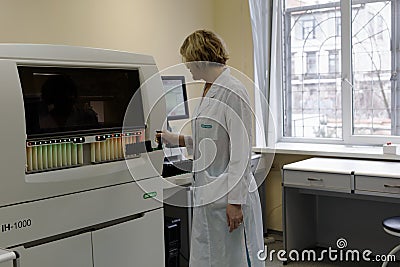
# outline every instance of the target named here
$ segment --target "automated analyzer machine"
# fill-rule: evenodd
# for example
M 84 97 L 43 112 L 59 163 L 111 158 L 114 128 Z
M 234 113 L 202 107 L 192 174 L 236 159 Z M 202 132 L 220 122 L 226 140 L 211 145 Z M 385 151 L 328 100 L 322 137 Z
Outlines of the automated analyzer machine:
M 44 45 L 0 44 L 0 120 L 1 124 L 0 159 L 0 247 L 18 252 L 21 267 L 59 267 L 164 266 L 163 213 L 162 203 L 157 199 L 162 199 L 162 185 L 160 176 L 163 159 L 163 150 L 152 150 L 147 141 L 154 140 L 155 129 L 161 129 L 165 118 L 165 106 L 162 102 L 163 87 L 153 57 L 124 52 L 78 47 Z M 11 266 L 11 262 L 2 262 L 0 266 Z

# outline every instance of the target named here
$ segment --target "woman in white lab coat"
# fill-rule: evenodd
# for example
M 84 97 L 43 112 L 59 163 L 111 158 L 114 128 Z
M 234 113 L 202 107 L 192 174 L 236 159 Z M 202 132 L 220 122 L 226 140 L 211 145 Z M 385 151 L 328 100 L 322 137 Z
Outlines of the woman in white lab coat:
M 264 248 L 261 209 L 256 183 L 250 169 L 251 151 L 251 140 L 252 114 L 246 89 L 242 83 L 232 76 L 225 64 L 228 57 L 222 40 L 212 32 L 204 30 L 200 30 L 193 33 L 186 38 L 180 50 L 181 54 L 186 65 L 192 73 L 194 80 L 205 80 L 205 84 L 202 97 L 199 105 L 195 110 L 192 120 L 192 136 L 185 136 L 168 132 L 163 132 L 157 136 L 162 138 L 163 142 L 187 147 L 188 151 L 192 151 L 194 160 L 193 167 L 195 181 L 194 196 L 194 208 L 191 240 L 190 267 L 242 267 L 246 266 L 257 267 L 266 264 L 257 258 L 257 253 Z

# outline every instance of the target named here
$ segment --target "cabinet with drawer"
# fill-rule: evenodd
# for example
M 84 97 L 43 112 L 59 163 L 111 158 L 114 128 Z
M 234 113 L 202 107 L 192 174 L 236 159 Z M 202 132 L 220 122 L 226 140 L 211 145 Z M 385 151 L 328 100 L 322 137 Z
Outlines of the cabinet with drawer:
M 293 250 L 302 251 L 300 250 L 316 247 L 335 247 L 339 238 L 344 238 L 349 244 L 348 248 L 362 250 L 366 247 L 376 255 L 386 255 L 388 251 L 398 244 L 398 239 L 388 235 L 382 230 L 382 221 L 391 216 L 398 216 L 400 199 L 400 162 L 390 162 L 367 160 L 320 158 L 311 158 L 283 166 L 283 219 L 284 247 L 287 253 Z
M 328 191 L 343 192 L 351 192 L 351 174 L 338 174 L 332 173 L 314 172 L 306 171 L 288 170 L 284 170 L 283 180 L 284 186 L 289 187 L 307 188 L 312 189 Z
M 400 197 L 400 179 L 398 178 L 377 177 L 373 176 L 361 176 L 355 175 L 355 189 L 357 194 L 368 194 L 368 195 L 372 194 L 376 195 L 378 193 L 391 194 L 387 196 L 394 197 Z

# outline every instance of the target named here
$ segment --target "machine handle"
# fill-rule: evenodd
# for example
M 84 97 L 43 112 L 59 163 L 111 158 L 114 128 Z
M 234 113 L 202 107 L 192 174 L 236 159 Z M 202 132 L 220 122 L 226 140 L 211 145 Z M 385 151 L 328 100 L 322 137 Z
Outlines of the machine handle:
M 0 263 L 6 262 L 9 261 L 13 261 L 13 266 L 15 267 L 19 267 L 19 255 L 17 252 L 11 251 L 4 249 L 0 248 Z
M 309 178 L 306 180 L 311 181 L 316 181 L 321 182 L 324 180 L 321 178 Z
M 384 187 L 387 188 L 395 188 L 400 189 L 400 185 L 392 185 L 384 184 Z

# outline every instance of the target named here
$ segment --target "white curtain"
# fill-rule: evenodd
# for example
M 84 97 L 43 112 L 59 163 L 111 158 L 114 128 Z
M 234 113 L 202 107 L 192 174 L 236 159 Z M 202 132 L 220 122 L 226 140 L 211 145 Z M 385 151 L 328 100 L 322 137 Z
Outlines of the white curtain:
M 249 0 L 250 14 L 251 19 L 254 51 L 254 79 L 256 87 L 255 89 L 256 129 L 256 146 L 260 147 L 273 146 L 277 139 L 278 134 L 280 134 L 279 125 L 281 125 L 279 108 L 281 99 L 280 98 L 282 90 L 282 61 L 283 57 L 281 39 L 283 26 L 282 23 L 282 0 Z

